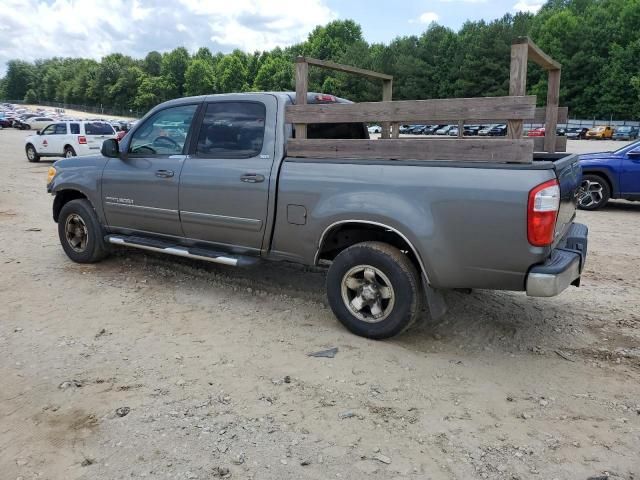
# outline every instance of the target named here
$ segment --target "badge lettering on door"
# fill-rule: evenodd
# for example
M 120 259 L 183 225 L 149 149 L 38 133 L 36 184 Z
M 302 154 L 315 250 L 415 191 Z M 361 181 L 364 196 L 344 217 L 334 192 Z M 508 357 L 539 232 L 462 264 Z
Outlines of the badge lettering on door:
M 271 157 L 267 154 L 261 154 L 260 157 L 262 159 L 268 159 Z
M 134 204 L 134 200 L 133 199 L 117 197 L 108 197 L 110 196 L 104 198 L 108 202 L 123 204 L 133 205 Z

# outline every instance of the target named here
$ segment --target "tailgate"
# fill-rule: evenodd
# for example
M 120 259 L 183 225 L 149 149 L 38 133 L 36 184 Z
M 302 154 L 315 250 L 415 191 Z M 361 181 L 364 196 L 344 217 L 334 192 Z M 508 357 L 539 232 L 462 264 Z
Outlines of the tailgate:
M 554 247 L 568 230 L 574 218 L 577 204 L 577 194 L 580 187 L 582 175 L 582 170 L 579 162 L 578 155 L 568 155 L 554 162 L 554 167 L 560 186 L 560 206 L 556 226 Z
M 90 150 L 100 150 L 104 141 L 105 140 L 111 138 L 116 138 L 112 135 L 86 135 L 87 145 Z

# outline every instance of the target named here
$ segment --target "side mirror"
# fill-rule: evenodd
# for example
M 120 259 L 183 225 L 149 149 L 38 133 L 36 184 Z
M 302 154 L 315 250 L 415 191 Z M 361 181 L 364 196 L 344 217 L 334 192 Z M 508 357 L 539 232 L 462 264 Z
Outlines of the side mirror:
M 37 136 L 38 135 L 42 135 L 42 133 L 39 129 L 38 131 L 36 131 Z
M 102 155 L 106 157 L 113 158 L 117 158 L 120 156 L 119 147 L 117 140 L 113 139 L 106 139 L 103 143 L 101 150 Z
M 639 149 L 628 152 L 627 153 L 627 157 L 635 159 L 640 158 L 640 149 Z

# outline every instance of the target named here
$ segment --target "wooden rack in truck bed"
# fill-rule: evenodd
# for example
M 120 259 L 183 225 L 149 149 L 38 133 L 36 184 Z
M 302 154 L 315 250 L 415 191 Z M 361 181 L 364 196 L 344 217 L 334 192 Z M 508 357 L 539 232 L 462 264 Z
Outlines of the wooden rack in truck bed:
M 509 96 L 421 100 L 392 101 L 393 76 L 307 57 L 298 57 L 296 63 L 296 104 L 286 106 L 286 121 L 295 124 L 295 138 L 288 140 L 287 154 L 291 157 L 336 158 L 381 158 L 425 160 L 532 163 L 534 151 L 552 153 L 566 151 L 566 137 L 556 135 L 556 125 L 567 121 L 568 109 L 558 107 L 561 65 L 546 54 L 527 37 L 519 37 L 512 43 L 511 54 Z M 383 82 L 382 102 L 374 102 L 327 104 L 307 104 L 308 82 L 308 70 L 310 65 L 363 76 Z M 307 139 L 307 123 L 377 122 L 382 125 L 381 140 L 356 139 Z M 400 122 L 450 123 L 458 124 L 458 137 L 445 139 L 399 138 Z M 527 63 L 529 59 L 548 71 L 548 89 L 546 107 L 536 109 L 536 96 L 526 96 Z M 507 126 L 507 138 L 464 138 L 463 131 L 464 122 L 487 123 L 505 122 Z M 523 125 L 524 121 L 545 124 L 545 137 L 523 138 Z

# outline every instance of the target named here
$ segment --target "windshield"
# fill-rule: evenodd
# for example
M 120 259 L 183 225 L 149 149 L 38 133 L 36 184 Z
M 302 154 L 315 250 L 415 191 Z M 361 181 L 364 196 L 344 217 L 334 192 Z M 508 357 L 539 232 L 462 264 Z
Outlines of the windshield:
M 640 140 L 637 141 L 631 144 L 628 144 L 613 152 L 617 154 L 621 153 L 626 150 L 630 151 L 635 149 L 640 148 Z
M 630 126 L 621 126 L 623 127 L 618 127 L 616 131 L 619 132 L 628 132 L 632 129 L 631 128 Z
M 594 128 L 594 131 L 602 131 L 606 128 L 601 126 L 599 127 Z

